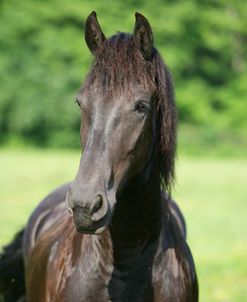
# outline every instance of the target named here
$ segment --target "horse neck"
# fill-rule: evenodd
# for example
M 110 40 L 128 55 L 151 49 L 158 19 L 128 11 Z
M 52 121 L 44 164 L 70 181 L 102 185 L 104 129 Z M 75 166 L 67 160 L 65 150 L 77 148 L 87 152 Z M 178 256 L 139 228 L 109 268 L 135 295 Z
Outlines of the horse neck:
M 153 163 L 148 172 L 146 170 L 142 173 L 130 181 L 125 187 L 125 188 L 118 198 L 111 225 L 110 230 L 113 246 L 122 250 L 132 248 L 137 248 L 143 245 L 146 245 L 158 238 L 161 225 L 162 212 L 161 207 L 161 200 L 160 177 L 158 164 L 158 160 L 154 160 Z

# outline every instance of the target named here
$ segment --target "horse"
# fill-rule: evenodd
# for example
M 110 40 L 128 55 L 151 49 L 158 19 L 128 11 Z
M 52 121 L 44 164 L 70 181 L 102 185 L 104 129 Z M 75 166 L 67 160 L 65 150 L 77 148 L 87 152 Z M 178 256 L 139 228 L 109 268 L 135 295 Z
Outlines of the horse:
M 80 136 L 83 150 L 77 174 L 73 182 L 64 185 L 55 190 L 43 200 L 33 212 L 26 226 L 2 252 L 0 263 L 0 285 L 5 301 L 52 302 L 108 302 L 198 302 L 198 282 L 192 255 L 186 241 L 186 232 L 185 221 L 179 208 L 170 196 L 175 177 L 176 137 L 177 116 L 171 76 L 159 53 L 153 44 L 153 33 L 149 22 L 141 13 L 136 13 L 133 34 L 119 33 L 106 38 L 97 19 L 96 12 L 92 12 L 88 17 L 85 24 L 85 41 L 94 58 L 91 68 L 76 98 L 81 114 L 81 123 Z

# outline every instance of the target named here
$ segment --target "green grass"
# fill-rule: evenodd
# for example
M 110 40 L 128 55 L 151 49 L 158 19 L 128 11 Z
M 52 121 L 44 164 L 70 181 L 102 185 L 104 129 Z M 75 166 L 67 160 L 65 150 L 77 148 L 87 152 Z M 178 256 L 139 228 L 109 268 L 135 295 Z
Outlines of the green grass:
M 181 207 L 185 216 L 188 228 L 188 240 L 192 250 L 195 260 L 199 277 L 201 301 L 234 302 L 242 302 L 247 301 L 247 264 L 246 260 L 247 250 L 247 227 L 246 223 L 247 211 L 246 203 L 247 199 L 247 190 L 246 186 L 247 174 L 247 160 L 232 160 L 195 159 L 181 158 L 178 163 L 177 169 L 178 181 L 175 192 L 175 196 Z
M 183 211 L 187 222 L 188 232 L 188 240 L 195 259 L 200 286 L 200 302 L 242 302 L 247 301 L 247 293 L 246 289 L 247 279 L 247 246 L 246 242 L 247 236 L 246 218 L 247 214 L 247 190 L 246 186 L 247 174 L 247 159 L 226 159 L 190 158 L 183 157 L 178 160 L 177 167 L 177 184 L 174 190 L 174 195 Z M 33 208 L 50 190 L 64 182 L 73 179 L 77 169 L 80 155 L 79 151 L 31 150 L 17 150 L 5 148 L 0 150 L 0 246 L 8 242 L 16 231 L 24 225 Z

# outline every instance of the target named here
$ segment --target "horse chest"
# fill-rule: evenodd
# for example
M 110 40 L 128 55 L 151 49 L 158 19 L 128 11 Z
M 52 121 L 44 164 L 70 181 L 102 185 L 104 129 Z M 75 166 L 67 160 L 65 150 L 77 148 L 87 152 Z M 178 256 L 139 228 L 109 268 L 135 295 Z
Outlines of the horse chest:
M 143 279 L 126 281 L 118 280 L 111 279 L 111 280 L 108 287 L 109 291 L 110 301 L 123 302 L 152 302 L 153 300 L 153 290 L 152 285 L 149 280 L 145 280 L 142 278 Z
M 85 255 L 85 257 L 77 259 L 75 262 L 69 261 L 63 266 L 56 265 L 56 263 L 51 264 L 48 269 L 47 279 L 51 280 L 51 271 L 53 276 L 59 276 L 60 272 L 60 278 L 56 280 L 54 277 L 51 285 L 46 287 L 46 291 L 47 295 L 45 301 L 46 302 L 99 302 L 99 301 L 103 302 L 110 301 L 108 292 L 107 291 L 107 285 L 109 281 L 110 275 L 106 271 L 111 270 L 111 267 L 105 267 L 105 270 L 102 269 L 96 259 L 91 259 L 90 255 Z
M 107 279 L 96 271 L 92 272 L 77 272 L 67 280 L 66 286 L 64 292 L 61 296 L 62 299 L 57 301 L 72 302 L 101 302 L 99 301 L 105 302 L 110 301 L 109 296 L 107 289 Z
M 60 280 L 54 280 L 54 283 L 49 287 L 52 289 L 47 291 L 46 302 L 108 302 L 112 301 L 117 302 L 153 302 L 153 290 L 151 282 L 151 271 L 147 273 L 139 272 L 139 275 L 130 273 L 122 273 L 115 269 L 112 264 L 105 264 L 102 267 L 100 264 L 88 259 L 85 259 L 79 263 L 76 263 L 74 267 L 66 268 L 64 270 L 64 276 L 61 276 Z M 59 275 L 59 273 L 54 273 L 54 268 L 50 267 L 52 270 L 54 275 Z M 68 277 L 68 271 L 72 272 Z
M 121 302 L 190 302 L 194 301 L 193 297 L 189 297 L 185 288 L 184 289 L 185 284 L 180 280 L 167 280 L 167 275 L 160 276 L 160 284 L 154 282 L 148 278 L 142 278 L 135 280 L 123 280 L 115 277 L 113 273 L 109 278 L 96 271 L 93 271 L 84 273 L 78 271 L 68 279 L 63 292 L 58 295 L 55 300 L 51 299 L 52 302 Z
M 83 268 L 77 269 L 74 273 L 67 281 L 63 292 L 59 296 L 57 301 L 72 302 L 108 302 L 112 301 L 117 302 L 153 302 L 153 290 L 149 279 L 142 278 L 131 280 L 127 280 L 115 276 L 114 269 L 111 275 L 105 274 L 99 269 L 92 268 Z

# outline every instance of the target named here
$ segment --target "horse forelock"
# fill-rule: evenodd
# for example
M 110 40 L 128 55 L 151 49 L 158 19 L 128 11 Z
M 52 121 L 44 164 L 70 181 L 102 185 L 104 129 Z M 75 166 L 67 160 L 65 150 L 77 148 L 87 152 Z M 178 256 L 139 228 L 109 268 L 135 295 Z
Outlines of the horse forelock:
M 132 88 L 136 85 L 142 86 L 146 90 L 154 88 L 154 82 L 152 68 L 152 64 L 144 60 L 140 51 L 136 48 L 131 34 L 119 33 L 104 41 L 102 48 L 96 55 L 95 60 L 84 84 L 84 90 L 91 89 L 92 85 L 102 94 L 107 95 L 116 95 L 122 93 L 123 91 L 127 91 L 131 93 Z

